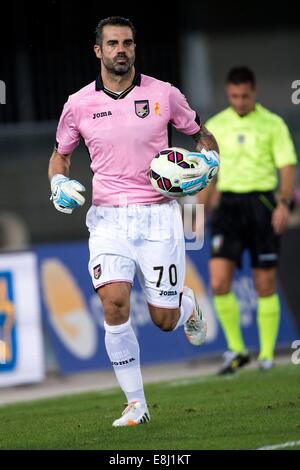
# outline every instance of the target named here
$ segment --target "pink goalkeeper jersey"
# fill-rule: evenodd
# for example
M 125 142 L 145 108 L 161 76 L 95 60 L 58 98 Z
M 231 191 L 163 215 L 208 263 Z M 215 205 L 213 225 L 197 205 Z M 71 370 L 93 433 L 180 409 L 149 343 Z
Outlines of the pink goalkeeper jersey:
M 194 134 L 200 130 L 196 113 L 189 106 L 183 94 L 170 84 L 153 78 L 149 76 L 136 74 L 132 86 L 119 95 L 105 91 L 100 77 L 95 81 L 70 96 L 64 107 L 58 126 L 56 135 L 57 145 L 57 151 L 62 154 L 71 153 L 79 143 L 82 136 L 90 154 L 93 177 L 93 205 L 147 204 L 164 202 L 170 200 L 159 193 L 152 187 L 147 174 L 151 161 L 158 152 L 168 147 L 168 124 L 170 123 L 177 129 L 188 135 Z

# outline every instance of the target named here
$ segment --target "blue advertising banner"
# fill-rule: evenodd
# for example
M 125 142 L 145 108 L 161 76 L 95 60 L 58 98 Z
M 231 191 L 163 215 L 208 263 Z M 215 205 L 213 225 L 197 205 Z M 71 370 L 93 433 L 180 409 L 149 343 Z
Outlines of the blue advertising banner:
M 87 242 L 73 242 L 38 246 L 34 248 L 38 258 L 43 318 L 48 330 L 49 336 L 62 373 L 67 374 L 87 370 L 100 369 L 110 367 L 104 344 L 103 311 L 101 303 L 93 289 L 87 267 L 89 255 Z M 180 361 L 223 352 L 226 348 L 224 337 L 216 318 L 211 299 L 208 274 L 208 249 L 209 243 L 208 239 L 201 250 L 187 251 L 187 261 L 186 284 L 194 289 L 201 308 L 205 311 L 208 322 L 208 333 L 205 345 L 198 347 L 191 346 L 184 337 L 183 327 L 173 332 L 162 332 L 152 323 L 143 294 L 137 280 L 132 290 L 131 299 L 131 321 L 140 344 L 142 365 L 170 361 Z M 241 321 L 245 342 L 249 349 L 258 350 L 258 336 L 256 322 L 256 297 L 249 264 L 246 256 L 243 270 L 237 271 L 233 288 L 238 297 L 241 313 Z M 288 346 L 298 336 L 291 316 L 281 294 L 282 314 L 277 346 Z
M 19 384 L 40 382 L 44 377 L 44 355 L 41 324 L 40 303 L 38 284 L 37 261 L 36 256 L 31 252 L 21 252 L 0 253 L 0 388 Z
M 0 272 L 0 372 L 2 372 L 14 370 L 17 360 L 16 324 L 15 306 L 14 302 L 15 300 L 14 295 L 12 273 L 11 271 L 5 272 Z

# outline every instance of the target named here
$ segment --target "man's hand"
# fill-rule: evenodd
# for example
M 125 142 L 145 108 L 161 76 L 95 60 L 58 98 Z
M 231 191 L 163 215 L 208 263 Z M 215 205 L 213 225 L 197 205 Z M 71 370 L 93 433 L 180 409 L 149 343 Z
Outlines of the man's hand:
M 200 153 L 195 152 L 191 152 L 187 155 L 186 159 L 192 164 L 193 162 L 194 168 L 186 169 L 181 177 L 181 182 L 180 186 L 183 190 L 186 195 L 193 195 L 205 188 L 209 184 L 213 181 L 219 169 L 219 164 L 220 160 L 217 152 L 213 150 L 208 151 L 203 148 Z
M 272 225 L 276 234 L 278 235 L 282 234 L 287 226 L 288 222 L 289 212 L 288 207 L 284 204 L 279 202 L 277 206 L 274 210 L 272 216 Z
M 85 191 L 85 188 L 82 184 L 75 180 L 71 180 L 67 177 L 61 174 L 55 174 L 51 180 L 51 189 L 52 193 L 50 198 L 53 202 L 54 205 L 57 210 L 69 214 L 71 214 L 74 209 L 84 204 L 85 198 L 79 193 Z

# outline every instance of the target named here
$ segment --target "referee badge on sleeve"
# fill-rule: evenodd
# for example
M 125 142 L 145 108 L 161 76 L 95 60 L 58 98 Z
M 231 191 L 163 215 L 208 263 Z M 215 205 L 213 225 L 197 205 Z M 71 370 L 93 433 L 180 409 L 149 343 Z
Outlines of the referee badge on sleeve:
M 102 273 L 101 264 L 99 264 L 93 268 L 93 275 L 96 280 L 98 280 L 100 277 Z

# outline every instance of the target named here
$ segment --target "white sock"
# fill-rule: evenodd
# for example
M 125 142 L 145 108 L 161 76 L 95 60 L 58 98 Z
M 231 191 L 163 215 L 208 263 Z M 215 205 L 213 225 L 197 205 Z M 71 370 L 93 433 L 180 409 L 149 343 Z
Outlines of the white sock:
M 177 329 L 180 326 L 184 325 L 184 324 L 189 318 L 192 314 L 194 308 L 194 304 L 192 300 L 189 296 L 185 295 L 184 290 L 183 292 L 180 310 L 180 316 L 178 321 L 173 331 Z
M 106 332 L 105 337 L 105 342 L 107 353 L 111 361 L 119 384 L 125 395 L 128 403 L 135 400 L 145 404 L 146 402 L 144 394 L 143 383 L 140 366 L 140 354 L 138 342 L 129 320 L 125 323 L 120 325 L 112 326 L 104 322 L 104 327 Z

